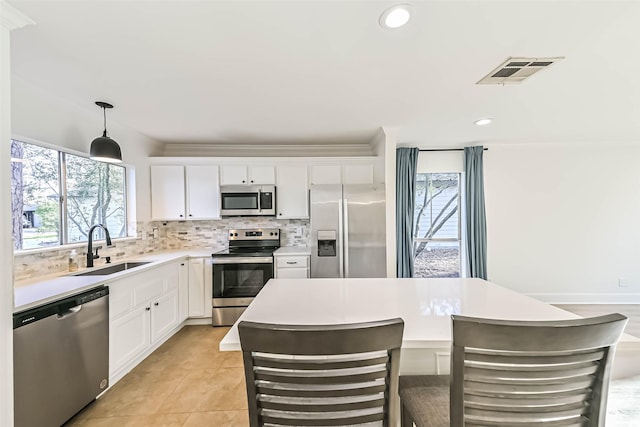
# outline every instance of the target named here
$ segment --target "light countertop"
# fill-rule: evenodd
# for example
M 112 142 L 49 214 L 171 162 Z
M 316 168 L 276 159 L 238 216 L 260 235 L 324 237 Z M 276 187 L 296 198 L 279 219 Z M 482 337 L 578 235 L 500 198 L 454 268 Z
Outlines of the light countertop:
M 281 247 L 274 252 L 274 256 L 309 256 L 311 252 L 310 247 L 306 246 L 292 246 L 288 247 Z
M 210 257 L 212 253 L 223 248 L 194 248 L 194 249 L 158 252 L 137 256 L 115 261 L 111 265 L 119 264 L 124 262 L 143 261 L 150 261 L 151 263 L 137 268 L 116 273 L 105 276 L 73 276 L 91 269 L 84 268 L 72 273 L 62 273 L 40 277 L 16 283 L 14 290 L 14 313 L 22 311 L 72 295 L 79 293 L 97 286 L 107 284 L 123 277 L 139 273 L 153 268 L 163 264 L 189 258 Z M 99 260 L 94 268 L 101 268 L 107 266 Z
M 451 338 L 451 314 L 498 319 L 529 320 L 555 320 L 575 318 L 579 316 L 481 279 L 274 279 L 270 280 L 220 343 L 220 351 L 241 350 L 236 324 L 242 320 L 281 324 L 331 324 L 363 322 L 400 317 L 405 321 L 403 348 L 449 348 Z M 625 340 L 640 343 L 640 339 L 626 336 Z

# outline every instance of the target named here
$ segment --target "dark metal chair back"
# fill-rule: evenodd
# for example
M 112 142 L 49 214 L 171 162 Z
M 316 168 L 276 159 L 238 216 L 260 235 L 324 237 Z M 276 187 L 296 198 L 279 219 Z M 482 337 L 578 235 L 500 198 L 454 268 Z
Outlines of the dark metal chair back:
M 266 324 L 242 321 L 238 327 L 244 362 L 250 422 L 251 427 L 267 425 L 284 426 L 332 426 L 353 425 L 375 422 L 388 426 L 397 416 L 398 407 L 397 394 L 398 366 L 404 326 L 402 319 L 391 319 L 382 321 L 337 325 L 286 325 Z
M 619 313 L 599 317 L 561 321 L 509 321 L 453 316 L 453 338 L 450 395 L 450 423 L 454 426 L 604 426 L 608 389 L 615 347 L 627 322 L 627 318 Z

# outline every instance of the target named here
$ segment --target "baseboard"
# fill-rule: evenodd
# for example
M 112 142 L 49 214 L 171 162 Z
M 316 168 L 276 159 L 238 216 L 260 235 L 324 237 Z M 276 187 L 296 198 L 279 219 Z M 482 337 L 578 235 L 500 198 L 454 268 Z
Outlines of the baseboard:
M 566 294 L 556 293 L 530 293 L 525 295 L 550 304 L 640 304 L 640 293 L 611 294 L 599 293 L 585 293 L 581 294 L 577 293 Z
M 184 325 L 212 325 L 212 319 L 211 317 L 207 317 L 205 318 L 189 318 L 185 320 Z

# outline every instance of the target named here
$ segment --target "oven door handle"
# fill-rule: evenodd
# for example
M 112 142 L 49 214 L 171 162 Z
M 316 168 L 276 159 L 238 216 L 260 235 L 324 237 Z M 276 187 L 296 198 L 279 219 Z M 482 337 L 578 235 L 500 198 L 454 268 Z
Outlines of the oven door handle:
M 215 256 L 212 260 L 212 264 L 273 264 L 273 257 L 257 257 L 237 258 L 233 257 L 215 258 Z

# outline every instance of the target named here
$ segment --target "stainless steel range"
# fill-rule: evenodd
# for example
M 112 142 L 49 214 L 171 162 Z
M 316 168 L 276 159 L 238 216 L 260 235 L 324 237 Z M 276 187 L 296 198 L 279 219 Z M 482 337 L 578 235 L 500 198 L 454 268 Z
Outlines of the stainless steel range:
M 280 229 L 242 229 L 242 230 L 228 230 L 228 249 L 212 254 L 213 274 L 212 326 L 224 326 L 233 325 L 269 279 L 274 277 L 273 252 L 280 247 Z

